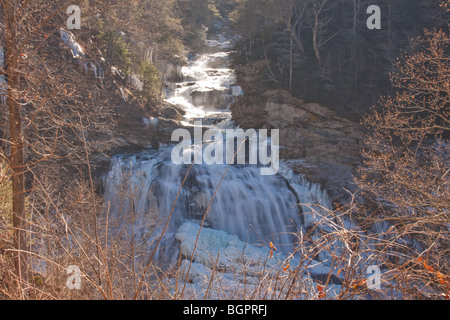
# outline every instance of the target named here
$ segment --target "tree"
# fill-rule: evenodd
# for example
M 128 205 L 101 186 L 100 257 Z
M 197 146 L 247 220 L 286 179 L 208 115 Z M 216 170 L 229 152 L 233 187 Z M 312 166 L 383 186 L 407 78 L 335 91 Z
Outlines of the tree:
M 161 94 L 161 90 L 162 84 L 159 73 L 156 67 L 149 61 L 144 61 L 141 65 L 138 72 L 142 75 L 143 81 L 143 88 L 142 93 L 148 100 L 152 101 L 156 101 L 160 98 Z
M 401 235 L 403 241 L 391 240 L 383 244 L 392 257 L 401 258 L 394 263 L 397 269 L 418 258 L 426 255 L 432 278 L 431 286 L 435 286 L 446 292 L 445 283 L 436 272 L 432 272 L 431 264 L 443 274 L 448 274 L 449 240 L 450 186 L 449 182 L 450 166 L 449 158 L 450 146 L 448 139 L 450 131 L 450 69 L 448 52 L 450 39 L 447 32 L 425 30 L 425 35 L 414 40 L 414 52 L 397 63 L 398 72 L 392 74 L 392 82 L 397 91 L 396 95 L 382 99 L 381 109 L 366 117 L 364 123 L 371 130 L 365 141 L 366 147 L 363 154 L 366 159 L 365 164 L 360 170 L 359 187 L 376 205 L 376 211 L 365 220 L 370 224 L 388 221 Z
M 292 0 L 275 1 L 239 0 L 235 11 L 230 15 L 234 30 L 240 37 L 236 47 L 235 63 L 242 61 L 248 62 L 266 59 L 268 66 L 261 84 L 275 82 L 283 88 L 291 91 L 294 96 L 324 104 L 334 110 L 347 115 L 353 119 L 368 111 L 381 95 L 391 94 L 392 88 L 388 74 L 394 70 L 395 58 L 401 52 L 409 50 L 410 39 L 421 33 L 424 28 L 447 27 L 448 13 L 439 11 L 438 0 L 421 0 L 412 2 L 407 0 L 385 1 L 379 4 L 382 11 L 382 22 L 384 26 L 381 30 L 368 30 L 367 25 L 368 16 L 365 9 L 374 4 L 369 0 Z
M 324 30 L 331 20 L 329 17 L 324 17 L 324 15 L 327 11 L 331 9 L 330 2 L 327 0 L 310 0 L 310 7 L 312 14 L 312 18 L 310 24 L 312 31 L 312 37 L 313 47 L 315 55 L 317 62 L 321 67 L 322 63 L 322 60 L 320 51 L 322 46 L 336 35 L 336 33 L 324 40 Z
M 94 77 L 90 66 L 98 71 L 98 67 L 84 57 L 77 56 L 76 60 L 60 38 L 60 28 L 65 25 L 66 16 L 65 11 L 69 2 L 42 0 L 35 1 L 1 0 L 1 9 L 0 28 L 5 31 L 1 36 L 0 42 L 5 43 L 4 68 L 1 75 L 5 76 L 7 87 L 6 98 L 7 108 L 1 114 L 9 129 L 9 133 L 4 133 L 2 156 L 8 161 L 12 185 L 13 239 L 15 270 L 19 288 L 28 283 L 30 270 L 28 266 L 30 243 L 27 243 L 27 232 L 32 226 L 31 211 L 38 212 L 44 207 L 52 207 L 58 212 L 56 199 L 49 199 L 49 195 L 56 191 L 62 193 L 67 182 L 62 181 L 61 176 L 76 168 L 89 171 L 89 154 L 95 148 L 101 153 L 102 147 L 93 142 L 89 142 L 87 137 L 101 133 L 106 134 L 112 125 L 109 112 L 101 105 L 107 101 L 97 101 L 101 96 L 96 86 L 98 74 Z
M 26 241 L 25 182 L 26 163 L 25 162 L 23 128 L 23 117 L 22 106 L 24 102 L 21 92 L 21 71 L 24 55 L 24 48 L 30 41 L 29 37 L 36 33 L 36 29 L 40 27 L 42 20 L 37 23 L 28 24 L 27 21 L 32 21 L 30 10 L 35 14 L 37 9 L 33 5 L 12 0 L 3 0 L 1 4 L 4 18 L 3 24 L 6 46 L 6 53 L 4 57 L 4 69 L 1 71 L 7 80 L 7 104 L 9 115 L 10 153 L 9 163 L 12 173 L 11 177 L 12 181 L 12 204 L 14 236 L 14 247 L 17 251 L 15 261 L 16 273 L 20 280 L 28 281 L 28 272 L 27 261 L 25 253 L 27 249 Z
M 302 28 L 305 21 L 305 14 L 307 6 L 307 1 L 300 1 L 288 0 L 286 1 L 276 1 L 277 11 L 278 15 L 274 19 L 285 25 L 285 31 L 289 37 L 289 92 L 291 92 L 292 94 L 294 70 L 294 41 L 298 47 L 300 54 L 304 54 L 305 51 L 304 46 L 301 40 Z

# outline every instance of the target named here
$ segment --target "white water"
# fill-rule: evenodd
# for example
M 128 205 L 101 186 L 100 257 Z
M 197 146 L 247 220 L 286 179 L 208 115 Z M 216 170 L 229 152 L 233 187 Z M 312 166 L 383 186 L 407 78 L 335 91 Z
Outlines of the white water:
M 198 250 L 195 254 L 195 260 L 205 265 L 221 251 L 227 257 L 227 252 L 244 251 L 255 257 L 267 252 L 270 241 L 278 248 L 277 254 L 286 255 L 292 250 L 296 238 L 294 234 L 319 220 L 309 205 L 329 207 L 330 203 L 326 194 L 321 188 L 294 174 L 283 163 L 280 173 L 274 176 L 262 176 L 257 166 L 231 166 L 228 171 L 226 165 L 195 165 L 189 173 L 177 200 L 177 194 L 190 166 L 173 164 L 170 157 L 173 146 L 166 146 L 156 150 L 150 150 L 138 155 L 124 155 L 115 157 L 112 162 L 112 169 L 105 178 L 105 201 L 110 204 L 109 214 L 129 235 L 133 231 L 136 240 L 146 244 L 150 252 L 163 228 L 176 201 L 167 231 L 158 249 L 157 258 L 174 263 L 179 256 L 180 247 L 185 255 L 190 256 L 198 231 L 195 225 L 199 225 L 212 200 L 210 208 L 206 216 L 205 229 L 201 234 Z M 174 84 L 167 94 L 167 101 L 186 110 L 184 125 L 192 125 L 195 119 L 213 119 L 216 127 L 222 129 L 233 125 L 228 107 L 234 97 L 244 93 L 235 83 L 235 75 L 228 65 L 228 52 L 222 51 L 232 45 L 224 34 L 207 43 L 214 51 L 198 57 L 182 70 L 183 82 Z
M 316 203 L 327 205 L 327 196 L 319 188 L 298 177 L 293 176 L 288 180 L 279 175 L 273 176 L 261 176 L 258 167 L 231 166 L 225 176 L 212 202 L 210 210 L 206 217 L 206 226 L 237 236 L 243 241 L 253 244 L 267 245 L 271 241 L 284 252 L 289 252 L 292 248 L 291 244 L 294 239 L 290 233 L 299 231 L 305 224 L 303 212 L 308 210 L 299 203 L 310 204 Z M 161 223 L 166 221 L 188 169 L 188 165 L 181 166 L 172 164 L 170 156 L 171 146 L 157 151 L 149 151 L 140 155 L 116 157 L 113 161 L 113 167 L 106 179 L 105 200 L 111 203 L 110 216 L 117 218 L 124 214 L 125 220 L 131 209 L 131 204 L 128 196 L 132 193 L 135 218 L 134 231 L 137 237 L 143 239 L 150 229 L 157 226 L 157 222 Z M 195 165 L 189 174 L 176 204 L 169 229 L 162 250 L 171 257 L 178 250 L 172 250 L 176 245 L 173 241 L 175 234 L 182 223 L 188 220 L 197 222 L 201 221 L 226 170 L 227 165 Z M 306 222 L 311 220 L 309 214 Z M 123 198 L 119 196 L 122 192 Z
M 231 119 L 231 114 L 228 108 L 234 97 L 244 94 L 242 90 L 235 82 L 236 81 L 234 71 L 229 67 L 228 62 L 229 52 L 223 51 L 231 46 L 230 41 L 225 39 L 225 35 L 219 35 L 217 40 L 208 40 L 208 44 L 212 52 L 197 56 L 191 61 L 189 65 L 182 68 L 181 72 L 183 77 L 183 81 L 172 85 L 166 94 L 166 101 L 180 107 L 186 111 L 186 113 L 184 125 L 190 125 L 194 119 L 206 119 L 211 118 L 220 120 Z

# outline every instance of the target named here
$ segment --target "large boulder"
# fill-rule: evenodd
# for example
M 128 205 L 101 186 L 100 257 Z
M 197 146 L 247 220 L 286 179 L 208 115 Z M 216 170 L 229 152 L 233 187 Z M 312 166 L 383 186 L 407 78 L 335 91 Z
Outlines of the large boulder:
M 262 128 L 266 123 L 264 106 L 264 102 L 260 97 L 256 96 L 251 96 L 245 95 L 237 97 L 230 107 L 232 114 L 235 123 L 240 125 L 246 128 L 256 128 L 254 129 Z

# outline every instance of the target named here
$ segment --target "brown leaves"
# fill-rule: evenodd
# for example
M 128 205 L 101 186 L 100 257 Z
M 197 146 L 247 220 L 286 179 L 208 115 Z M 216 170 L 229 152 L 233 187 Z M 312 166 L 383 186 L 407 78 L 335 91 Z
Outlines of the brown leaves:
M 430 272 L 434 272 L 434 268 L 432 266 L 428 265 L 427 261 L 421 257 L 420 257 L 417 259 L 418 263 L 422 264 L 425 269 Z
M 320 292 L 318 295 L 318 299 L 324 299 L 326 297 L 326 293 L 324 292 Z
M 269 244 L 269 245 L 271 249 L 270 252 L 270 259 L 273 258 L 274 251 L 277 251 L 277 249 L 271 241 Z
M 392 81 L 398 92 L 379 101 L 382 107 L 372 114 L 366 117 L 364 123 L 371 131 L 366 138 L 363 154 L 366 160 L 359 172 L 358 183 L 359 188 L 374 205 L 372 210 L 376 212 L 367 221 L 368 226 L 383 221 L 387 223 L 387 227 L 382 232 L 387 242 L 379 245 L 385 251 L 389 251 L 392 259 L 389 263 L 392 269 L 399 270 L 405 249 L 395 241 L 408 238 L 420 243 L 429 258 L 425 261 L 423 256 L 417 259 L 422 268 L 419 273 L 414 267 L 414 276 L 418 275 L 423 283 L 430 283 L 430 276 L 435 287 L 445 286 L 446 278 L 436 273 L 437 267 L 449 253 L 449 233 L 446 222 L 450 205 L 450 191 L 448 183 L 450 144 L 444 138 L 443 132 L 450 133 L 450 67 L 448 54 L 449 36 L 446 32 L 425 30 L 424 36 L 414 41 L 415 51 L 399 60 L 397 72 L 392 74 Z M 410 270 L 402 270 L 405 274 L 405 279 L 410 279 Z M 362 211 L 367 212 L 367 207 L 360 206 Z
M 443 275 L 440 271 L 435 271 L 435 268 L 430 265 L 426 260 L 421 257 L 417 258 L 417 262 L 423 266 L 425 270 L 427 270 L 434 280 L 436 282 L 443 286 L 445 291 L 442 295 L 445 299 L 449 300 L 450 298 L 450 281 L 448 280 L 448 276 Z
M 275 251 L 277 251 L 277 249 L 271 241 L 270 243 L 270 248 Z
M 325 288 L 321 285 L 317 285 L 317 290 L 319 293 L 317 298 L 320 299 L 324 299 L 326 297 Z

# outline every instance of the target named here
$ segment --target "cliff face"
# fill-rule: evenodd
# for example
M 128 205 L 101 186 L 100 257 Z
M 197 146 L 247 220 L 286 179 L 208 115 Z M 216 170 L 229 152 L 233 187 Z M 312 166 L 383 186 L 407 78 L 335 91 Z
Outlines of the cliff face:
M 237 80 L 245 92 L 245 96 L 238 97 L 231 107 L 233 118 L 236 124 L 244 128 L 255 128 L 280 129 L 281 158 L 288 161 L 296 172 L 304 174 L 311 181 L 321 184 L 328 192 L 332 198 L 344 200 L 348 195 L 344 188 L 351 190 L 352 177 L 357 165 L 361 162 L 360 150 L 362 135 L 362 129 L 359 125 L 341 117 L 329 109 L 316 103 L 306 103 L 302 100 L 293 97 L 286 91 L 278 89 L 263 91 L 258 85 L 258 78 L 261 70 L 265 65 L 263 60 L 237 69 Z
M 179 108 L 175 107 L 161 101 L 155 108 L 144 108 L 141 110 L 132 109 L 129 104 L 124 106 L 120 113 L 118 124 L 118 134 L 124 144 L 129 150 L 137 152 L 146 147 L 158 148 L 160 143 L 165 144 L 171 143 L 171 136 L 173 131 L 181 127 L 180 121 L 183 119 L 184 111 Z

